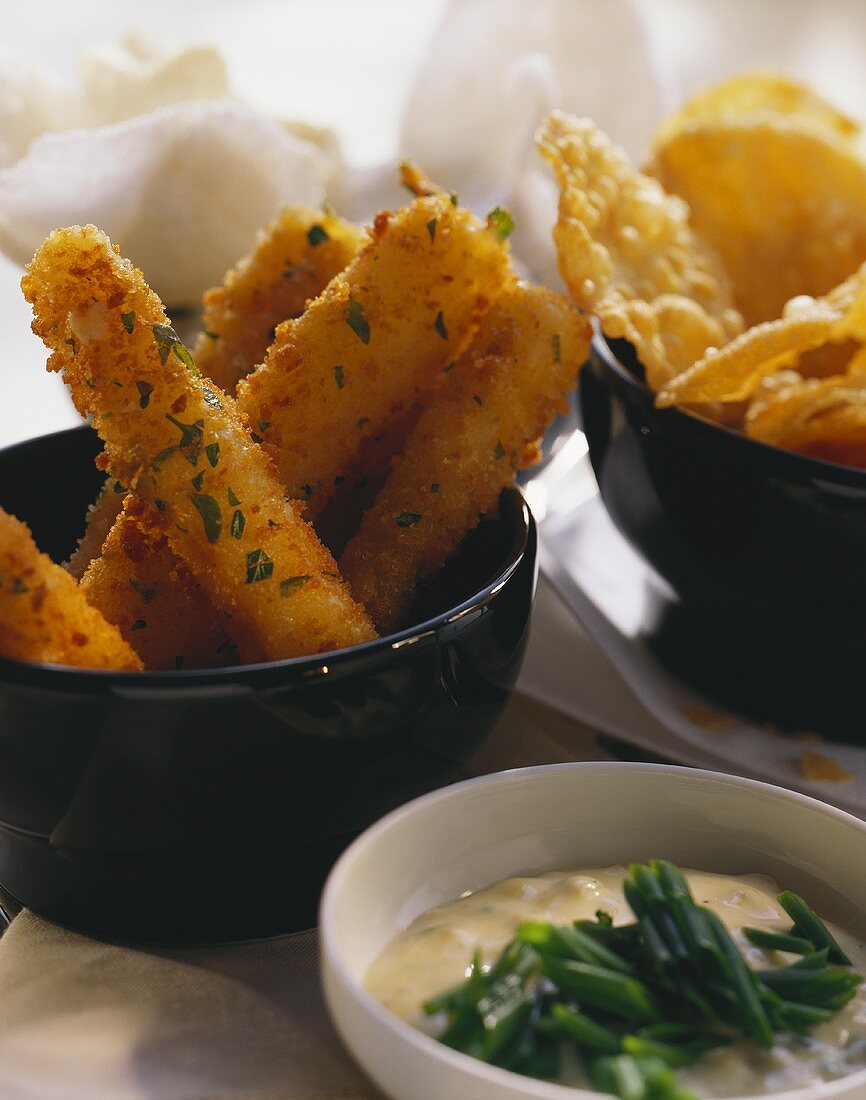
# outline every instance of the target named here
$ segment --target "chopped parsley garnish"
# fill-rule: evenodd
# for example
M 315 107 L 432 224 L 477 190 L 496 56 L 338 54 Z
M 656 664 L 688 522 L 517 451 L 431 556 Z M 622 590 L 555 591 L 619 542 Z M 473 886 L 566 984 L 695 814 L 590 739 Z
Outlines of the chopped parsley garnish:
M 294 591 L 305 584 L 311 579 L 311 575 L 295 575 L 287 578 L 281 581 L 279 586 L 281 597 L 286 598 Z
M 435 240 L 436 231 L 438 219 L 434 217 L 428 221 L 426 226 L 431 242 L 434 242 Z
M 134 311 L 129 311 L 121 314 L 122 323 L 127 333 L 132 334 L 134 329 L 136 315 Z
M 135 631 L 143 629 L 147 627 L 147 623 L 146 620 L 139 618 L 131 626 L 131 631 Z
M 130 579 L 129 583 L 131 588 L 139 595 L 145 604 L 150 604 L 156 593 L 156 586 L 142 587 L 138 581 L 134 579 Z
M 263 443 L 263 438 L 254 431 L 250 431 L 250 436 L 254 443 L 259 444 L 259 445 Z
M 220 334 L 209 330 L 204 330 L 204 335 L 210 339 L 215 341 L 221 338 Z
M 171 325 L 156 324 L 151 327 L 157 345 L 160 362 L 164 365 L 168 358 L 169 354 L 173 352 L 176 358 L 196 376 L 200 378 L 200 373 L 189 352 Z
M 449 338 L 447 328 L 445 324 L 443 312 L 440 310 L 437 314 L 434 324 L 435 329 L 442 339 L 447 341 Z
M 457 365 L 457 361 L 452 361 L 443 368 L 443 373 L 447 373 L 453 370 Z
M 482 399 L 478 394 L 474 394 L 473 399 L 479 407 L 483 407 L 483 403 Z
M 13 578 L 10 590 L 13 595 L 18 595 L 25 594 L 30 591 L 29 586 L 24 582 L 23 578 L 17 576 Z
M 136 381 L 136 387 L 140 396 L 139 404 L 141 409 L 145 409 L 149 406 L 150 397 L 153 391 L 153 387 L 150 383 L 143 381 Z
M 181 440 L 178 448 L 190 464 L 197 465 L 203 442 L 203 434 L 204 422 L 202 418 L 190 424 L 186 424 L 178 420 L 170 414 L 166 414 L 166 419 L 181 431 Z M 159 461 L 159 457 L 154 461 Z
M 245 517 L 241 509 L 236 509 L 233 514 L 230 527 L 231 536 L 236 539 L 240 539 L 243 534 L 245 526 Z
M 495 448 L 493 453 L 496 460 L 500 459 L 505 455 L 505 450 L 501 442 L 502 441 L 498 441 Z
M 273 575 L 274 563 L 263 549 L 257 549 L 247 553 L 247 564 L 246 583 L 250 584 L 269 579 Z
M 75 339 L 70 337 L 64 341 L 65 344 L 71 347 L 73 356 L 75 356 L 77 352 L 77 347 Z
M 456 192 L 452 192 L 449 197 L 452 205 L 456 207 L 458 204 L 458 196 Z
M 343 366 L 338 365 L 334 367 L 334 373 L 336 384 L 339 389 L 343 389 L 345 384 L 344 371 Z
M 307 238 L 311 246 L 315 247 L 324 242 L 329 240 L 329 236 L 324 227 L 318 224 L 314 224 L 307 232 Z
M 190 481 L 196 491 L 201 491 L 205 474 L 204 470 L 202 470 Z
M 210 543 L 215 543 L 220 537 L 222 525 L 222 515 L 220 506 L 214 497 L 206 494 L 190 493 L 189 497 L 202 519 L 207 540 Z
M 369 345 L 371 334 L 370 325 L 365 315 L 364 308 L 359 302 L 350 297 L 348 302 L 346 319 L 348 324 L 365 345 Z
M 264 434 L 270 426 L 270 421 L 259 420 L 258 424 L 259 430 Z
M 487 224 L 494 232 L 500 241 L 504 241 L 509 237 L 515 228 L 515 223 L 510 213 L 507 209 L 496 206 L 487 216 Z
M 396 516 L 395 523 L 402 528 L 408 528 L 418 523 L 422 518 L 421 514 L 404 512 Z
M 561 363 L 561 339 L 560 334 L 556 333 L 551 337 L 552 357 L 554 363 Z
M 435 482 L 430 485 L 430 493 L 438 493 L 440 489 L 440 484 Z
M 356 423 L 356 428 L 361 428 L 365 424 L 370 423 L 370 418 L 365 416 L 361 416 Z
M 205 446 L 205 453 L 210 464 L 214 469 L 217 465 L 219 460 L 220 448 L 218 441 Z
M 227 487 L 227 500 L 229 505 L 233 507 L 238 507 L 241 503 L 240 499 L 236 495 L 230 487 Z
M 114 493 L 125 493 L 126 491 L 125 487 L 118 481 L 116 479 L 113 485 L 113 489 Z

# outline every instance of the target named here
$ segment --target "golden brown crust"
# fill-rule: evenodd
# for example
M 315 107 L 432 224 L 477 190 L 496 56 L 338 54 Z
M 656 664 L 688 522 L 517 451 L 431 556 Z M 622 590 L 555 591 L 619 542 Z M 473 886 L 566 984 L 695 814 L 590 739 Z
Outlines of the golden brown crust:
M 0 509 L 0 655 L 22 661 L 66 665 L 82 668 L 141 671 L 141 660 L 123 639 L 117 629 L 89 604 L 71 576 L 38 550 L 26 525 Z
M 307 302 L 320 294 L 329 281 L 350 263 L 364 242 L 361 230 L 329 213 L 297 205 L 283 210 L 278 217 L 261 231 L 253 251 L 226 274 L 223 283 L 204 294 L 203 331 L 192 354 L 201 371 L 228 393 L 234 393 L 238 382 L 263 361 L 277 325 L 302 314 Z
M 218 667 L 241 663 L 225 618 L 216 611 L 188 570 L 172 551 L 165 536 L 146 528 L 146 518 L 130 496 L 126 508 L 113 525 L 98 556 L 92 560 L 81 581 L 80 588 L 90 604 L 98 609 L 108 621 L 115 624 L 124 638 L 139 655 L 147 669 L 188 669 Z
M 454 360 L 476 330 L 483 313 L 504 284 L 509 272 L 508 252 L 496 234 L 443 194 L 420 198 L 395 213 L 376 216 L 370 242 L 298 319 L 281 324 L 263 366 L 238 384 L 238 405 L 270 448 L 291 497 L 307 502 L 309 517 L 315 518 L 352 468 L 365 440 L 377 435 L 438 384 L 447 365 Z
M 275 660 L 344 647 L 376 636 L 371 624 L 339 576 L 332 557 L 286 499 L 269 458 L 251 438 L 232 399 L 199 377 L 186 351 L 168 327 L 162 305 L 133 265 L 119 257 L 104 234 L 93 227 L 76 227 L 52 232 L 37 252 L 21 285 L 34 308 L 34 330 L 51 349 L 50 368 L 63 370 L 79 411 L 90 415 L 103 440 L 111 471 L 148 506 L 147 523 L 163 533 L 219 611 L 231 615 L 234 638 L 249 660 Z
M 590 324 L 568 300 L 543 288 L 518 284 L 503 294 L 486 316 L 478 333 L 433 402 L 421 415 L 380 494 L 339 561 L 344 575 L 381 630 L 392 628 L 406 612 L 418 581 L 435 574 L 482 515 L 494 510 L 502 488 L 513 481 L 515 470 L 537 458 L 535 443 L 565 402 L 589 350 Z

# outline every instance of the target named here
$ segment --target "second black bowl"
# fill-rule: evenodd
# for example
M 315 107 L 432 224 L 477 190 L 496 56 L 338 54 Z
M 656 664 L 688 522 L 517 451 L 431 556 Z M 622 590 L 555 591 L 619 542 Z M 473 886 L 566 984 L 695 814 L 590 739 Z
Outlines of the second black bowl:
M 514 684 L 526 642 L 536 577 L 536 536 L 533 521 L 518 489 L 504 492 L 498 520 L 481 524 L 415 603 L 412 628 L 358 647 L 298 660 L 218 670 L 122 674 L 0 661 L 0 886 L 18 902 L 62 923 L 93 933 L 151 942 L 208 941 L 247 938 L 312 926 L 321 885 L 333 861 L 355 833 L 396 804 L 457 777 L 462 763 L 490 731 Z M 31 525 L 37 544 L 58 561 L 70 554 L 102 478 L 92 463 L 100 444 L 94 432 L 82 427 L 0 450 L 0 505 Z
M 669 667 L 693 686 L 750 717 L 800 729 L 808 728 L 855 740 L 866 739 L 866 680 L 862 673 L 866 639 L 866 471 L 783 451 L 681 410 L 656 408 L 630 344 L 596 339 L 580 385 L 580 407 L 592 463 L 605 505 L 616 526 L 674 591 L 673 599 L 658 585 L 654 615 L 646 628 L 646 640 Z

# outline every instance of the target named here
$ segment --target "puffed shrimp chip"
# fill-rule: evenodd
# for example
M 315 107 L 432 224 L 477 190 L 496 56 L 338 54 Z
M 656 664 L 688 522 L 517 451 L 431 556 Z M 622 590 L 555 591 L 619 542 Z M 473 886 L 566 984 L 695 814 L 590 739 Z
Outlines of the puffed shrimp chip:
M 718 252 L 732 280 L 735 304 L 749 325 L 779 317 L 784 303 L 797 295 L 824 295 L 866 261 L 866 163 L 858 156 L 851 141 L 807 118 L 766 113 L 744 118 L 687 123 L 658 146 L 649 169 L 667 191 L 680 196 L 690 205 L 692 228 Z
M 720 347 L 742 330 L 741 316 L 732 307 L 726 275 L 716 259 L 690 228 L 688 207 L 679 199 L 666 194 L 658 182 L 637 171 L 619 149 L 589 121 L 556 112 L 541 125 L 536 140 L 541 153 L 555 169 L 560 185 L 559 218 L 554 234 L 562 276 L 577 304 L 598 317 L 605 335 L 627 338 L 636 348 L 651 387 L 657 389 L 700 357 L 708 347 Z
M 725 347 L 710 352 L 679 376 L 668 383 L 657 396 L 656 403 L 661 407 L 712 402 L 737 402 L 751 397 L 763 379 L 785 368 L 795 366 L 800 356 L 823 345 L 852 339 L 866 339 L 866 264 L 860 270 L 823 298 L 797 297 L 786 304 L 781 318 L 754 326 Z
M 779 378 L 780 385 L 766 385 L 759 390 L 747 411 L 744 428 L 748 436 L 783 448 L 849 465 L 863 467 L 866 463 L 866 378 L 861 374 L 853 373 L 820 379 L 803 379 L 795 374 L 788 378 Z
M 726 119 L 741 120 L 769 113 L 795 118 L 821 127 L 846 140 L 852 140 L 860 134 L 860 124 L 841 112 L 807 85 L 786 74 L 766 69 L 756 69 L 736 76 L 700 90 L 681 108 L 666 118 L 659 126 L 653 140 L 654 147 L 662 146 L 681 130 L 693 123 L 706 123 Z

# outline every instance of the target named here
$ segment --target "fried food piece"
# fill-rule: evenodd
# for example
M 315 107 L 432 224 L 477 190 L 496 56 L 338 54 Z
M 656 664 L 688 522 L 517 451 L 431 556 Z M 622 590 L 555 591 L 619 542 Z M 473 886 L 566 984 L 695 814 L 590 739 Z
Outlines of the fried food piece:
M 26 525 L 0 509 L 0 655 L 13 660 L 74 666 L 80 668 L 141 671 L 141 661 L 113 626 L 89 604 L 71 576 L 38 550 Z
M 652 139 L 655 149 L 663 146 L 682 130 L 695 123 L 709 123 L 727 120 L 738 121 L 768 115 L 781 115 L 820 127 L 845 140 L 856 139 L 860 132 L 860 124 L 841 112 L 807 85 L 785 74 L 767 69 L 758 69 L 744 73 L 701 90 L 684 105 L 661 123 Z
M 798 295 L 822 296 L 852 273 L 866 260 L 866 163 L 859 158 L 850 141 L 827 128 L 793 117 L 759 115 L 751 119 L 693 123 L 678 130 L 656 149 L 650 169 L 665 189 L 682 197 L 690 206 L 692 227 L 718 251 L 732 279 L 735 302 L 749 326 L 778 317 L 785 302 Z
M 750 405 L 745 420 L 745 431 L 751 437 L 786 449 L 845 464 L 860 467 L 866 466 L 866 378 L 858 374 L 805 380 L 795 373 L 786 371 L 786 377 L 777 379 L 779 384 L 763 387 Z
M 832 342 L 844 343 L 852 338 L 866 339 L 866 264 L 860 270 L 823 298 L 798 297 L 786 303 L 782 318 L 752 327 L 725 347 L 711 352 L 665 386 L 657 396 L 656 404 L 661 407 L 709 402 L 736 402 L 750 397 L 764 378 L 784 368 L 794 366 L 801 355 Z
M 559 216 L 554 232 L 561 274 L 578 306 L 598 317 L 605 335 L 629 340 L 636 348 L 651 388 L 656 390 L 700 358 L 709 347 L 720 347 L 742 330 L 742 320 L 732 305 L 727 277 L 718 259 L 690 228 L 688 207 L 679 199 L 665 193 L 657 181 L 637 171 L 619 149 L 589 121 L 556 112 L 541 125 L 536 140 L 542 154 L 554 168 L 560 185 Z
M 381 630 L 391 629 L 409 609 L 417 582 L 436 573 L 482 516 L 494 512 L 502 489 L 513 481 L 515 471 L 538 458 L 534 444 L 557 413 L 568 407 L 566 398 L 589 351 L 590 324 L 566 298 L 540 287 L 518 284 L 501 295 L 486 316 L 472 344 L 461 357 L 447 383 L 419 419 L 379 496 L 339 561 L 344 575 Z
M 371 241 L 298 319 L 281 324 L 263 366 L 238 385 L 238 406 L 269 446 L 290 496 L 307 502 L 309 517 L 316 518 L 356 459 L 365 440 L 379 435 L 436 385 L 476 330 L 482 314 L 503 287 L 510 269 L 507 249 L 496 226 L 485 227 L 468 211 L 455 206 L 447 196 L 438 194 L 417 199 L 395 213 L 377 215 Z
M 162 305 L 135 267 L 117 254 L 104 234 L 91 226 L 56 230 L 40 246 L 21 285 L 35 312 L 34 329 L 52 351 L 48 368 L 63 371 L 79 411 L 90 416 L 103 441 L 110 472 L 147 504 L 146 525 L 164 533 L 174 553 L 185 562 L 216 609 L 232 616 L 232 634 L 248 660 L 278 660 L 352 645 L 376 636 L 367 615 L 353 600 L 331 557 L 285 496 L 269 457 L 250 437 L 231 398 L 202 380 L 189 354 L 167 322 Z
M 149 530 L 136 514 L 142 508 L 129 496 L 122 514 L 112 528 L 98 556 L 91 561 L 80 583 L 80 588 L 90 604 L 119 629 L 122 636 L 139 655 L 147 669 L 166 669 L 222 667 L 240 663 L 227 620 L 216 611 L 189 571 L 172 551 L 164 534 Z
M 309 300 L 317 297 L 332 278 L 346 267 L 360 249 L 364 238 L 361 230 L 330 213 L 297 206 L 283 210 L 278 218 L 261 231 L 253 251 L 226 274 L 223 284 L 207 291 L 204 296 L 203 329 L 193 353 L 198 368 L 227 392 L 233 394 L 239 380 L 261 363 L 274 336 L 274 330 L 282 321 L 300 316 Z
M 76 580 L 80 581 L 91 562 L 99 557 L 104 543 L 123 506 L 125 491 L 116 479 L 108 477 L 94 503 L 88 507 L 85 531 L 76 548 L 64 566 Z

